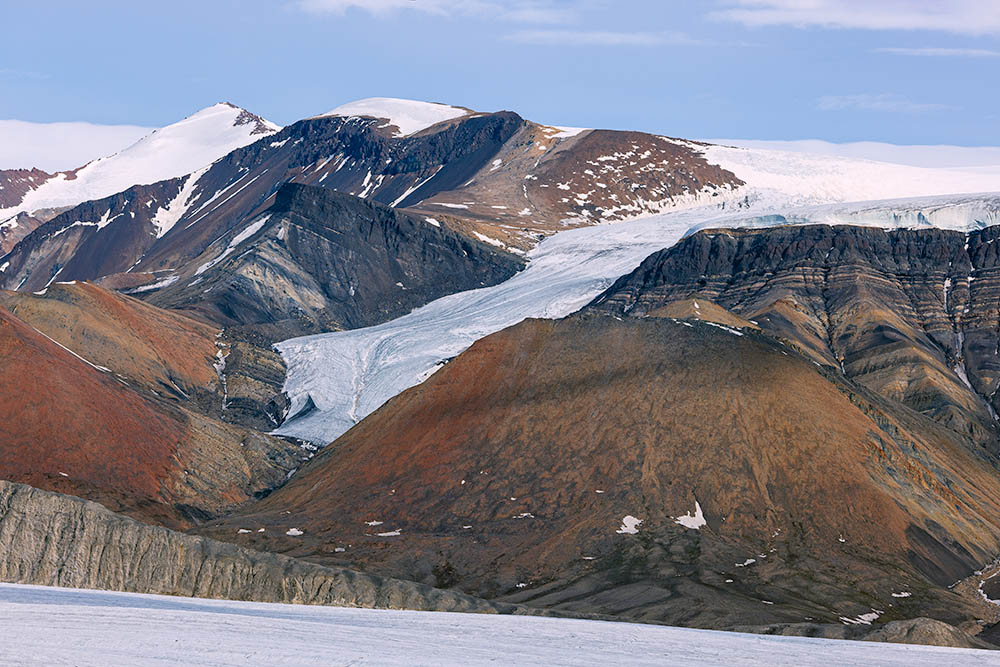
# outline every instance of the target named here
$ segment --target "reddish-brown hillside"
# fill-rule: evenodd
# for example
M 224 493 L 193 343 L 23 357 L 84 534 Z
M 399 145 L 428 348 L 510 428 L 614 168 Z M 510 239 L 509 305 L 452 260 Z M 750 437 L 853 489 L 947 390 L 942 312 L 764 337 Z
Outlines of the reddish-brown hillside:
M 215 421 L 140 393 L 109 370 L 64 347 L 0 307 L 0 478 L 96 500 L 115 510 L 171 525 L 187 525 L 191 520 L 219 513 L 279 484 L 298 458 L 290 445 L 266 436 Z
M 213 366 L 218 350 L 216 343 L 218 329 L 173 312 L 157 308 L 139 300 L 86 283 L 55 283 L 40 293 L 0 291 L 0 304 L 32 327 L 98 365 L 106 367 L 133 382 L 163 394 L 178 396 L 199 391 L 216 392 L 220 380 Z
M 841 380 L 764 335 L 696 321 L 579 316 L 560 321 L 528 321 L 480 341 L 425 382 L 395 398 L 327 448 L 284 486 L 244 515 L 227 519 L 210 531 L 223 538 L 332 563 L 344 563 L 543 606 L 711 626 L 814 619 L 831 621 L 879 610 L 885 620 L 929 613 L 952 621 L 967 620 L 972 611 L 944 587 L 993 557 L 1000 544 L 1000 479 L 951 432 L 928 419 Z

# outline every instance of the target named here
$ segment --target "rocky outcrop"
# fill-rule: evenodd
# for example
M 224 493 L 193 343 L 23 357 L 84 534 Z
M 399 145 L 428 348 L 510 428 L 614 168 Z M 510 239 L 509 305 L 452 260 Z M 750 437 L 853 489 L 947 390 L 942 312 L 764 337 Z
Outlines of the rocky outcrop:
M 758 230 L 705 230 L 647 258 L 633 273 L 623 277 L 594 301 L 590 308 L 620 315 L 645 316 L 678 301 L 701 300 L 703 304 L 716 304 L 796 346 L 818 362 L 838 369 L 848 378 L 931 417 L 975 441 L 983 453 L 996 458 L 1000 450 L 996 413 L 1000 406 L 996 391 L 1000 385 L 1000 306 L 1000 257 L 995 242 L 1000 236 L 1000 226 L 967 233 L 933 229 L 889 231 L 864 227 L 812 225 Z
M 0 256 L 6 255 L 9 252 L 25 237 L 38 227 L 46 222 L 37 216 L 24 213 L 20 213 L 4 221 L 0 221 Z
M 258 503 L 203 529 L 211 536 L 324 563 L 349 566 L 539 607 L 704 627 L 800 622 L 807 617 L 824 624 L 902 620 L 924 615 L 955 624 L 977 618 L 977 607 L 946 587 L 992 559 L 1000 548 L 1000 478 L 963 437 L 818 365 L 767 335 L 712 322 L 585 315 L 558 321 L 530 320 L 483 339 L 421 384 L 399 395 L 323 450 L 285 485 Z M 281 528 L 294 525 L 304 533 L 290 538 Z M 241 526 L 266 531 L 237 534 Z
M 27 193 L 35 189 L 54 176 L 38 168 L 29 169 L 6 169 L 0 170 L 0 209 L 5 209 L 13 207 L 19 204 Z
M 463 594 L 337 568 L 328 568 L 277 555 L 255 552 L 228 544 L 144 524 L 116 514 L 95 503 L 0 480 L 0 582 L 266 602 L 486 613 L 513 613 L 514 606 L 490 603 Z
M 252 328 L 238 332 L 241 337 L 235 338 L 230 331 L 223 334 L 224 357 L 219 367 L 220 378 L 224 380 L 224 395 L 221 400 L 225 408 L 220 415 L 223 420 L 267 432 L 277 428 L 287 413 L 289 402 L 283 390 L 286 371 L 286 366 L 280 355 L 272 349 L 268 341 L 261 335 L 253 335 Z
M 423 218 L 370 201 L 318 187 L 290 184 L 281 187 L 272 206 L 235 239 L 225 236 L 200 259 L 199 269 L 148 297 L 150 302 L 162 307 L 186 311 L 222 325 L 238 338 L 241 329 L 250 328 L 272 341 L 310 333 L 374 325 L 399 316 L 434 299 L 460 291 L 491 285 L 504 281 L 523 267 L 523 260 L 487 244 L 473 240 Z

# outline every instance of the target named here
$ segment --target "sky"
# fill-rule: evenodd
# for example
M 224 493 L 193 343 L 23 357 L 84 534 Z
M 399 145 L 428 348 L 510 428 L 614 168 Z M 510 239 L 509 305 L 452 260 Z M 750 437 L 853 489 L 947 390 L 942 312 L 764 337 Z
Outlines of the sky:
M 0 118 L 34 122 L 79 121 L 103 125 L 163 126 L 218 101 L 230 101 L 283 125 L 356 99 L 381 95 L 443 102 L 486 111 L 510 109 L 537 123 L 638 130 L 688 138 L 733 137 L 770 140 L 876 141 L 903 144 L 1000 145 L 1000 0 L 175 0 L 156 2 L 109 0 L 27 2 L 0 0 L 0 20 L 8 29 L 0 43 Z

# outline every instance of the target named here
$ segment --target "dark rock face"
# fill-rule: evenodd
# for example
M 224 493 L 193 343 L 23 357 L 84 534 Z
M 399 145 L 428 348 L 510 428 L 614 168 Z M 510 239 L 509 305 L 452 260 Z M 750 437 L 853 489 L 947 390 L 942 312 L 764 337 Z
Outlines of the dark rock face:
M 265 339 L 251 328 L 236 333 L 244 334 L 239 338 L 234 337 L 232 330 L 224 334 L 223 338 L 226 349 L 224 361 L 226 365 L 219 372 L 225 383 L 223 399 L 225 408 L 219 418 L 231 423 L 243 425 L 265 432 L 270 431 L 280 425 L 287 412 L 289 401 L 283 391 L 286 369 L 284 362 Z M 256 333 L 249 341 L 246 333 Z
M 518 610 L 511 605 L 494 604 L 462 594 L 337 568 L 328 568 L 271 554 L 259 553 L 227 544 L 147 525 L 113 513 L 95 503 L 0 480 L 0 582 L 267 602 L 485 613 L 512 613 Z
M 84 203 L 59 214 L 24 237 L 1 261 L 9 263 L 7 270 L 0 274 L 0 289 L 38 291 L 54 281 L 91 280 L 113 273 L 125 272 L 157 242 L 156 226 L 153 221 L 160 209 L 154 202 L 169 202 L 178 195 L 186 179 L 180 178 L 149 185 L 135 186 L 119 194 L 103 199 Z
M 743 185 L 733 174 L 707 162 L 694 144 L 633 132 L 588 131 L 574 137 L 560 137 L 558 129 L 535 125 L 507 111 L 470 115 L 407 137 L 393 137 L 379 119 L 326 117 L 303 120 L 232 153 L 193 175 L 133 188 L 119 195 L 80 205 L 22 239 L 15 250 L 0 261 L 10 264 L 0 276 L 0 288 L 39 290 L 57 274 L 59 279 L 104 280 L 111 286 L 140 286 L 183 272 L 219 238 L 230 235 L 270 207 L 280 186 L 289 182 L 320 186 L 441 219 L 470 236 L 480 233 L 512 248 L 530 248 L 543 236 L 564 228 L 659 211 L 697 196 L 705 200 Z M 170 220 L 170 231 L 164 231 L 150 219 Z
M 974 440 L 991 458 L 1000 453 L 996 415 L 1000 377 L 1000 326 L 1000 256 L 995 244 L 1000 228 L 993 227 L 967 234 L 936 229 L 887 231 L 873 228 L 818 226 L 747 230 L 703 231 L 647 258 L 632 274 L 622 277 L 589 307 L 605 312 L 643 317 L 679 300 L 700 299 L 718 304 L 775 336 L 793 342 L 815 360 L 841 369 L 847 377 L 929 416 Z
M 967 438 L 841 377 L 764 334 L 692 320 L 581 315 L 558 321 L 529 320 L 477 342 L 425 382 L 396 397 L 321 452 L 282 487 L 255 505 L 198 530 L 245 546 L 447 586 L 453 585 L 473 594 L 558 610 L 707 627 L 801 622 L 806 617 L 834 625 L 878 610 L 882 622 L 928 615 L 953 624 L 975 619 L 977 606 L 945 587 L 993 558 L 1000 545 L 1000 480 L 992 467 L 972 453 Z M 291 541 L 277 529 L 291 521 L 307 534 Z M 267 526 L 266 534 L 235 534 L 239 526 Z
M 274 204 L 261 215 L 266 219 L 258 231 L 236 247 L 226 259 L 148 297 L 157 306 L 196 312 L 202 317 L 226 326 L 237 337 L 243 328 L 250 327 L 272 341 L 306 333 L 368 326 L 392 319 L 443 295 L 503 282 L 523 266 L 521 259 L 413 215 L 367 200 L 316 187 L 288 184 L 279 189 Z M 225 237 L 202 258 L 211 263 L 232 241 Z

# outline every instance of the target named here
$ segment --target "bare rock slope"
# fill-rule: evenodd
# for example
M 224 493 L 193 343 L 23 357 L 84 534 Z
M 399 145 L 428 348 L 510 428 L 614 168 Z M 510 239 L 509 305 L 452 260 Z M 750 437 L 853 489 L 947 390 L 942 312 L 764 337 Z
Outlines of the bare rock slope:
M 279 485 L 304 457 L 300 449 L 288 442 L 236 425 L 226 424 L 199 411 L 197 402 L 187 399 L 180 386 L 200 386 L 212 372 L 213 329 L 170 313 L 150 316 L 151 306 L 86 285 L 60 285 L 27 303 L 20 294 L 9 305 L 37 324 L 37 328 L 0 307 L 0 478 L 90 498 L 125 513 L 167 525 L 183 526 L 224 512 Z M 79 303 L 102 304 L 119 319 L 102 320 L 100 308 L 87 313 L 78 311 Z M 157 350 L 154 345 L 159 334 L 174 338 L 172 345 Z M 121 324 L 137 318 L 155 331 Z M 165 394 L 163 383 L 174 385 L 173 395 Z

